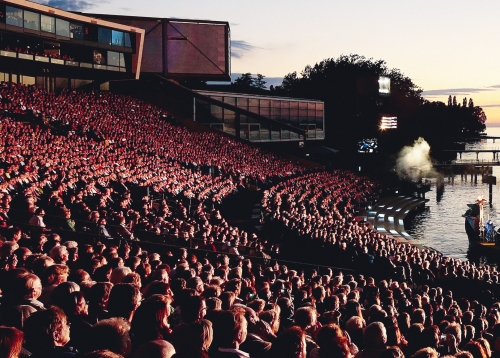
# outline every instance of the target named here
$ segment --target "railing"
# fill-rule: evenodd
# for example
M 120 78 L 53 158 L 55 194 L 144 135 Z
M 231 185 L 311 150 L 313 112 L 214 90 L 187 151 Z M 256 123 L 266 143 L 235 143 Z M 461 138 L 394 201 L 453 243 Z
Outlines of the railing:
M 74 67 L 86 68 L 90 68 L 102 70 L 107 70 L 121 72 L 126 72 L 126 68 L 106 65 L 95 64 L 70 60 L 42 56 L 31 54 L 20 53 L 12 51 L 0 50 L 0 56 L 34 61 L 43 62 L 59 65 L 64 65 Z
M 474 159 L 457 159 L 452 161 L 450 164 L 453 165 L 474 164 L 479 165 L 500 165 L 500 160 L 494 160 L 482 159 L 478 160 Z

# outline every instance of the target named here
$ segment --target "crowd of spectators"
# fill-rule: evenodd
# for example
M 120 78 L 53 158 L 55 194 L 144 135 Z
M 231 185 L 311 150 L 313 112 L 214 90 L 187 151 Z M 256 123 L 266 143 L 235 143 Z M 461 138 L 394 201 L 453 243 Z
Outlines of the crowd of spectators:
M 33 86 L 3 84 L 0 88 L 2 116 L 0 120 L 0 291 L 0 356 L 11 357 L 245 357 L 439 357 L 491 357 L 500 355 L 500 316 L 498 299 L 498 272 L 492 267 L 480 267 L 404 244 L 379 233 L 356 217 L 355 211 L 377 187 L 377 183 L 345 171 L 309 173 L 305 167 L 215 133 L 197 133 L 169 123 L 163 110 L 128 97 L 71 91 L 53 95 Z M 313 254 L 328 256 L 332 266 L 347 268 L 318 270 L 290 268 L 272 259 L 271 242 L 226 223 L 217 207 L 225 197 L 246 187 L 248 180 L 275 185 L 262 193 L 263 225 L 279 227 L 292 242 L 301 243 Z M 165 198 L 155 204 L 148 197 L 132 198 L 134 188 L 148 186 Z M 13 114 L 30 114 L 39 120 L 33 124 L 11 119 Z M 146 245 L 166 241 L 177 246 Z M 189 245 L 196 247 L 198 251 L 182 248 Z M 66 129 L 60 135 L 54 127 Z
M 40 52 L 31 50 L 28 46 L 23 48 L 21 47 L 14 47 L 12 50 L 10 46 L 5 46 L 4 49 L 6 51 L 11 51 L 23 54 L 27 54 L 32 55 L 46 57 L 71 61 L 74 61 L 74 58 L 68 55 L 64 55 L 56 53 L 51 54 L 44 52 Z

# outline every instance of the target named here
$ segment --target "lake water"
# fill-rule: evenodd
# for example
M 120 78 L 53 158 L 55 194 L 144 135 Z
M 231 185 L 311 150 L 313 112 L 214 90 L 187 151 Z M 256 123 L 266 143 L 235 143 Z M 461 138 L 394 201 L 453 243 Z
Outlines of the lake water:
M 467 236 L 465 232 L 463 215 L 467 209 L 467 204 L 474 202 L 478 195 L 483 195 L 488 201 L 489 195 L 489 188 L 488 184 L 482 184 L 481 175 L 478 175 L 478 181 L 476 185 L 469 174 L 463 181 L 461 175 L 456 175 L 453 180 L 444 179 L 444 192 L 440 198 L 437 194 L 435 180 L 432 180 L 432 191 L 427 193 L 426 198 L 430 200 L 426 205 L 426 210 L 418 215 L 406 225 L 406 230 L 416 240 L 427 246 L 437 250 L 448 256 L 463 259 L 470 259 L 478 263 L 496 264 L 499 260 L 491 257 L 479 256 L 468 254 L 469 245 Z M 500 166 L 493 167 L 493 173 L 498 179 L 498 185 L 493 186 L 493 198 L 491 208 L 488 202 L 485 206 L 485 219 L 491 218 L 496 225 L 500 226 L 500 215 L 497 215 L 497 208 L 500 208 Z M 500 139 L 495 143 L 491 140 L 467 144 L 465 149 L 500 149 Z M 500 127 L 489 126 L 486 131 L 489 136 L 500 136 Z M 492 153 L 479 153 L 479 159 L 490 160 L 494 157 Z M 476 153 L 464 153 L 461 159 L 476 159 Z

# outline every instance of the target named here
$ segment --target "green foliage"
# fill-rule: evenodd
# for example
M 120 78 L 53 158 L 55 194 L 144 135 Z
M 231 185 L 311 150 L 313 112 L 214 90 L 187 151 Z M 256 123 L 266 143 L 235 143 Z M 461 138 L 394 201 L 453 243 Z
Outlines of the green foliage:
M 281 85 L 276 87 L 274 92 L 278 95 L 321 100 L 325 102 L 326 139 L 333 147 L 349 145 L 364 137 L 381 135 L 378 125 L 381 113 L 389 108 L 388 114 L 398 117 L 398 129 L 389 141 L 396 146 L 411 143 L 420 136 L 431 142 L 431 146 L 435 143 L 453 139 L 464 134 L 477 134 L 484 130 L 485 115 L 479 107 L 475 107 L 471 99 L 467 105 L 466 98 L 463 106 L 457 104 L 456 97 L 448 97 L 448 106 L 441 102 L 428 102 L 422 96 L 422 89 L 397 68 L 389 69 L 385 61 L 368 58 L 354 54 L 324 60 L 312 66 L 308 65 L 298 74 L 293 72 L 286 75 Z M 378 104 L 382 98 L 377 92 L 379 88 L 372 88 L 379 76 L 386 76 L 391 78 L 391 92 L 388 106 Z M 362 92 L 368 87 L 366 93 Z
M 254 80 L 253 86 L 258 89 L 263 90 L 267 87 L 265 86 L 267 82 L 265 81 L 264 80 L 265 75 L 264 77 L 262 74 L 257 74 L 257 76 Z
M 236 86 L 244 88 L 249 88 L 253 87 L 254 81 L 253 77 L 252 77 L 251 73 L 245 73 L 241 75 L 241 76 L 234 80 L 233 84 Z
M 264 80 L 265 76 L 261 74 L 257 74 L 254 78 L 251 73 L 243 73 L 240 77 L 236 78 L 232 84 L 237 87 L 241 89 L 256 89 L 263 90 L 267 87 L 265 86 L 267 82 Z

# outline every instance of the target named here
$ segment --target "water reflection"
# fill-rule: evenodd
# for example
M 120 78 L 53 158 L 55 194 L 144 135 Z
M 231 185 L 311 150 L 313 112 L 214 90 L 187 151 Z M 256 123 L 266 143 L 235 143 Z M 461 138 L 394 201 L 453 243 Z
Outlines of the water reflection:
M 483 184 L 479 174 L 476 182 L 476 177 L 469 175 L 456 175 L 452 177 L 437 178 L 431 179 L 432 183 L 431 189 L 435 191 L 435 195 L 431 192 L 426 196 L 430 199 L 426 206 L 427 210 L 420 213 L 410 220 L 405 221 L 406 231 L 416 240 L 441 252 L 445 255 L 461 259 L 469 259 L 477 264 L 496 264 L 499 260 L 494 256 L 500 256 L 500 252 L 486 255 L 482 252 L 477 252 L 477 250 L 469 249 L 469 244 L 465 229 L 465 221 L 462 215 L 467 209 L 467 204 L 473 202 L 478 195 L 482 195 L 487 198 L 489 197 L 489 189 L 487 184 Z M 500 167 L 493 167 L 493 173 L 499 180 L 498 185 L 493 187 L 493 204 L 485 206 L 485 220 L 491 219 L 496 225 L 500 227 L 500 220 L 497 216 L 497 205 L 500 201 Z M 500 143 L 494 143 L 490 142 L 480 142 L 467 145 L 467 149 L 491 149 L 500 147 Z M 500 127 L 488 128 L 488 134 L 494 136 L 500 136 Z M 464 153 L 461 159 L 476 159 L 476 153 Z M 479 153 L 479 159 L 491 159 L 491 153 Z

